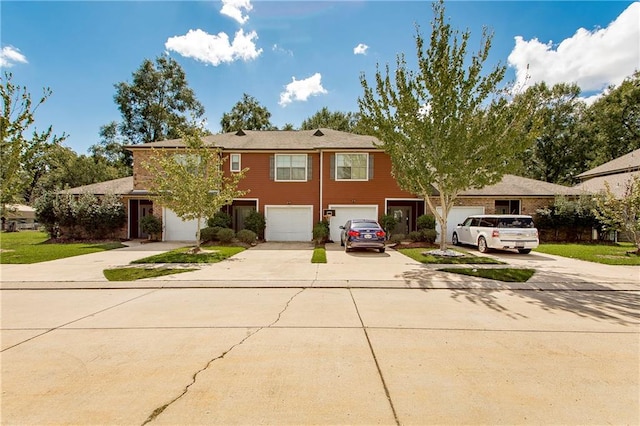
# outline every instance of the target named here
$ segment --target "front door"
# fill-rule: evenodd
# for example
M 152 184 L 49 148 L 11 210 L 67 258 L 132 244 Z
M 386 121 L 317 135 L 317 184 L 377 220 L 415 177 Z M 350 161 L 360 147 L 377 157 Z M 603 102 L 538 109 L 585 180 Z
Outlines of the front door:
M 251 206 L 233 206 L 233 218 L 232 216 L 233 223 L 233 229 L 237 232 L 246 228 L 244 222 L 248 215 L 255 211 L 255 207 Z
M 399 234 L 408 235 L 412 228 L 412 206 L 390 206 L 387 213 L 393 215 L 397 223 L 391 235 L 397 235 Z
M 150 204 L 140 204 L 139 211 L 138 230 L 138 234 L 140 238 L 148 238 L 148 234 L 147 234 L 142 231 L 141 220 L 146 216 L 152 214 L 152 205 Z

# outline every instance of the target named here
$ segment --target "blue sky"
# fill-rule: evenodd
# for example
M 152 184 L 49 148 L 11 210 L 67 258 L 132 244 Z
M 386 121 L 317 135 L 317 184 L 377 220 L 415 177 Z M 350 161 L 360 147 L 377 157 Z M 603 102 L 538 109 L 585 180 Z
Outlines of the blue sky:
M 280 127 L 289 122 L 297 126 L 324 106 L 333 111 L 357 111 L 357 99 L 363 92 L 358 78 L 362 72 L 372 80 L 377 64 L 394 66 L 397 53 L 405 53 L 410 66 L 415 58 L 415 23 L 428 39 L 432 17 L 430 1 L 268 1 L 252 0 L 198 1 L 1 1 L 1 68 L 14 74 L 14 82 L 26 86 L 35 98 L 45 86 L 53 89 L 53 95 L 36 113 L 36 126 L 41 129 L 52 125 L 56 134 L 68 133 L 65 144 L 80 154 L 99 141 L 99 127 L 121 117 L 113 100 L 115 83 L 128 80 L 144 59 L 168 54 L 182 65 L 191 88 L 204 106 L 209 130 L 220 132 L 220 120 L 246 92 L 270 110 L 272 123 Z M 446 1 L 446 12 L 455 28 L 472 31 L 471 49 L 476 52 L 483 25 L 495 32 L 488 66 L 499 62 L 508 65 L 507 80 L 520 80 L 528 68 L 529 84 L 537 81 L 578 83 L 586 98 L 594 99 L 608 84 L 618 84 L 640 66 L 640 3 L 627 1 Z

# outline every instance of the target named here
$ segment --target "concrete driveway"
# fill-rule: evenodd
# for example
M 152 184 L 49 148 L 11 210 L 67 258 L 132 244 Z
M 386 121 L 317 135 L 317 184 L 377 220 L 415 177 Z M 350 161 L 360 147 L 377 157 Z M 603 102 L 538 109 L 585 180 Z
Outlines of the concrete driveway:
M 51 280 L 7 282 L 2 268 L 1 314 L 1 424 L 327 424 L 387 424 L 392 425 L 465 424 L 640 424 L 640 293 L 636 282 L 578 280 L 554 270 L 531 286 L 504 285 L 446 275 L 395 253 L 356 252 L 347 254 L 330 246 L 327 265 L 310 265 L 311 247 L 264 245 L 244 252 L 231 260 L 165 279 L 122 284 L 93 281 L 55 282 Z M 88 263 L 73 260 L 79 269 Z M 249 275 L 238 280 L 238 270 Z

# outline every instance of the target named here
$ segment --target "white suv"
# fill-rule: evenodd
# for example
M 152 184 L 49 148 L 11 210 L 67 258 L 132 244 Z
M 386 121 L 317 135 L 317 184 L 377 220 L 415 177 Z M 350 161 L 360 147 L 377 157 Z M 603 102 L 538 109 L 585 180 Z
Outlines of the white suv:
M 452 237 L 453 245 L 466 244 L 477 246 L 479 251 L 484 253 L 491 249 L 516 249 L 521 253 L 526 254 L 539 245 L 538 233 L 531 216 L 521 215 L 476 215 L 468 217 L 462 224 L 457 225 Z

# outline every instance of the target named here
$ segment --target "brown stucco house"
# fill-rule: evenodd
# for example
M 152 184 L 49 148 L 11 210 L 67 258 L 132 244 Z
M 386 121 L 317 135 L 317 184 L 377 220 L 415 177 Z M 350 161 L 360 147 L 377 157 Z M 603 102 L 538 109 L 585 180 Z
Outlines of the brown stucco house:
M 400 222 L 394 232 L 405 234 L 416 229 L 417 217 L 429 212 L 423 199 L 400 188 L 391 174 L 391 161 L 388 155 L 378 147 L 379 140 L 371 136 L 358 135 L 327 129 L 305 131 L 241 131 L 204 137 L 205 144 L 218 148 L 227 159 L 224 164 L 226 174 L 249 168 L 239 188 L 250 191 L 245 197 L 234 200 L 225 210 L 232 216 L 232 227 L 237 231 L 244 228 L 243 220 L 251 211 L 256 210 L 264 214 L 266 220 L 265 239 L 272 241 L 311 241 L 313 224 L 324 219 L 329 219 L 332 240 L 339 241 L 339 226 L 352 218 L 380 219 L 383 214 L 393 214 Z M 497 184 L 478 190 L 469 190 L 462 194 L 449 217 L 449 227 L 454 226 L 469 214 L 509 212 L 534 215 L 536 209 L 551 204 L 556 195 L 577 195 L 577 190 L 558 185 L 507 175 Z M 141 218 L 148 214 L 156 214 L 163 219 L 163 240 L 187 241 L 195 239 L 196 222 L 183 222 L 170 210 L 154 206 L 145 183 L 149 178 L 148 173 L 140 164 L 152 154 L 152 150 L 178 150 L 185 146 L 182 140 L 168 140 L 126 147 L 133 153 L 134 166 L 132 177 L 112 181 L 114 192 L 122 196 L 127 208 L 128 222 L 125 238 L 144 238 L 139 224 Z M 89 187 L 75 188 L 76 193 L 84 191 Z M 93 190 L 103 189 L 108 183 L 98 187 Z M 450 228 L 446 234 L 449 241 L 451 234 Z

